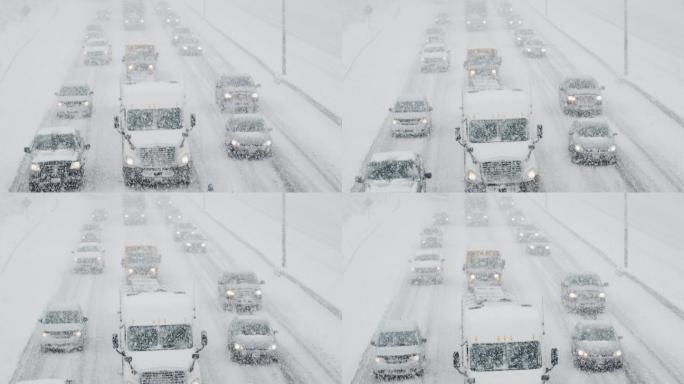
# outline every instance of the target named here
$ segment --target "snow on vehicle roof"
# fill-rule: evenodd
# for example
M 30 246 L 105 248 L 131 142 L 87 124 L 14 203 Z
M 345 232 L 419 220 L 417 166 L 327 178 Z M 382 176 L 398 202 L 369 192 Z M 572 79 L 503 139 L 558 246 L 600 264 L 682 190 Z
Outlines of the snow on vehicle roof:
M 426 43 L 423 48 L 425 51 L 425 49 L 434 48 L 442 48 L 446 49 L 446 44 L 442 42 L 434 42 L 430 43 Z
M 233 321 L 254 322 L 258 322 L 263 323 L 270 324 L 269 320 L 266 318 L 262 316 L 258 315 L 239 315 L 235 317 Z
M 100 247 L 100 243 L 96 242 L 79 242 L 76 247 L 78 248 L 83 247 Z
M 234 121 L 263 120 L 264 120 L 264 118 L 262 114 L 258 113 L 244 113 L 240 114 L 235 114 L 231 115 L 230 120 Z
M 371 156 L 370 162 L 400 161 L 412 161 L 416 159 L 416 153 L 408 151 L 390 151 L 386 152 L 380 152 L 376 153 Z
M 69 126 L 54 126 L 52 127 L 47 127 L 39 128 L 35 135 L 42 135 L 63 134 L 72 134 L 77 135 L 79 132 L 77 128 Z
M 581 320 L 576 323 L 577 326 L 586 327 L 595 327 L 610 328 L 614 328 L 614 327 L 609 321 L 605 320 L 600 320 L 596 319 L 598 320 Z
M 427 98 L 423 95 L 419 94 L 404 94 L 400 96 L 399 96 L 396 101 L 398 102 L 421 101 L 427 102 Z
M 121 297 L 121 320 L 128 325 L 146 325 L 177 324 L 189 324 L 193 322 L 194 314 L 194 306 L 190 296 L 184 292 L 168 292 L 159 291 L 155 292 L 148 292 L 130 293 Z
M 607 119 L 606 119 L 602 117 L 592 117 L 588 118 L 578 118 L 573 120 L 573 124 L 586 125 L 594 125 L 592 124 L 601 125 L 609 125 Z
M 378 328 L 378 332 L 402 332 L 413 331 L 417 329 L 417 326 L 415 322 L 410 320 L 388 320 L 381 322 Z
M 488 301 L 484 305 L 466 308 L 463 312 L 463 320 L 464 336 L 470 343 L 499 343 L 503 341 L 512 342 L 520 341 L 541 340 L 543 330 L 541 317 L 537 308 L 527 305 L 503 301 L 493 302 Z
M 125 83 L 121 85 L 121 101 L 123 106 L 127 109 L 151 109 L 160 108 L 183 107 L 185 100 L 184 88 L 180 83 L 173 81 L 155 81 L 153 82 Z
M 440 256 L 440 252 L 438 252 L 434 250 L 419 250 L 421 251 L 417 251 L 414 255 L 414 259 L 416 257 L 427 255 L 435 255 Z
M 503 119 L 516 118 L 528 118 L 531 111 L 531 102 L 529 96 L 525 91 L 518 89 L 489 89 L 487 90 L 471 90 L 465 93 L 463 97 L 463 109 L 464 117 L 469 120 Z
M 53 302 L 49 303 L 46 307 L 46 311 L 80 311 L 81 308 L 80 308 L 79 304 L 70 302 L 66 302 L 56 301 L 58 302 Z

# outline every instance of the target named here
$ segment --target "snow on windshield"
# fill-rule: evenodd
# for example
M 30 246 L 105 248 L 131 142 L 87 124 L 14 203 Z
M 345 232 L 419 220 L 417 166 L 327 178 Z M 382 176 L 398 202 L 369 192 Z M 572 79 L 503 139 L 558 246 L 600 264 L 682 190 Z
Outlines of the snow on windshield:
M 537 369 L 541 367 L 542 363 L 540 349 L 540 345 L 538 341 L 532 341 L 528 342 L 500 343 L 485 344 L 483 343 L 476 343 L 471 346 L 470 357 L 470 368 L 474 371 L 492 371 Z
M 409 179 L 415 179 L 419 177 L 418 170 L 414 161 L 407 160 L 400 161 L 369 162 L 368 167 L 367 178 L 373 180 Z
M 127 336 L 128 344 L 128 349 L 132 351 L 172 350 L 183 349 L 187 349 L 193 347 L 192 333 L 190 325 L 164 325 L 160 326 L 129 326 Z

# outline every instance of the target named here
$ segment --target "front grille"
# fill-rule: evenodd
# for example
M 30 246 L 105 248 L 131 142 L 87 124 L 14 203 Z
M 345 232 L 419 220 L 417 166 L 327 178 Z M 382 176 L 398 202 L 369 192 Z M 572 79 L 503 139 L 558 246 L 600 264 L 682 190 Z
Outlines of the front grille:
M 578 103 L 586 105 L 592 105 L 596 103 L 597 102 L 596 97 L 597 96 L 591 95 L 580 95 L 576 97 Z
M 78 264 L 95 264 L 97 261 L 97 259 L 93 258 L 79 258 L 77 261 Z
M 255 289 L 238 289 L 236 290 L 235 291 L 235 296 L 241 298 L 253 298 L 257 297 L 254 292 L 255 292 Z
M 72 337 L 73 333 L 72 331 L 47 331 L 49 332 L 46 332 L 50 337 L 55 338 L 59 338 L 64 339 Z
M 406 363 L 409 359 L 411 355 L 399 355 L 397 356 L 383 356 L 384 359 L 386 363 L 391 364 L 399 364 Z
M 143 372 L 140 376 L 140 384 L 185 384 L 185 371 L 156 371 L 154 372 Z
M 69 162 L 46 162 L 41 164 L 41 174 L 48 176 L 54 176 L 56 177 L 66 173 L 71 163 Z
M 145 167 L 166 167 L 175 165 L 175 147 L 152 147 L 150 148 L 138 148 L 138 155 L 141 160 L 141 165 Z
M 76 107 L 82 105 L 82 102 L 80 101 L 67 101 L 62 103 L 68 107 Z
M 421 119 L 419 118 L 417 119 L 398 119 L 398 122 L 402 125 L 416 125 L 420 123 Z
M 491 162 L 483 162 L 482 167 L 483 177 L 489 179 L 496 180 L 517 178 L 521 175 L 522 165 L 521 161 L 495 161 Z
M 600 299 L 599 293 L 597 292 L 579 292 L 579 296 L 581 299 L 585 299 L 592 300 Z
M 417 273 L 435 273 L 439 270 L 436 268 L 416 268 L 415 271 Z

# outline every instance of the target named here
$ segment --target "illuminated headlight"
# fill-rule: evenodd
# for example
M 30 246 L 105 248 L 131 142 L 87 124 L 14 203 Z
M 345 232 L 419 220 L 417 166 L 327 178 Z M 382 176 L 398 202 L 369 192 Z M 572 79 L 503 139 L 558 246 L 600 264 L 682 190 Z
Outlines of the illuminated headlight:
M 469 73 L 472 77 L 473 76 L 476 74 L 476 71 L 474 70 L 470 70 Z
M 496 69 L 492 69 L 491 72 L 494 76 L 495 75 L 497 74 L 497 70 Z
M 516 41 L 522 41 L 522 38 L 520 37 L 515 38 L 518 40 Z
M 61 107 L 62 105 L 63 107 L 63 103 L 61 102 L 57 102 L 57 105 Z
M 527 177 L 530 179 L 534 179 L 536 177 L 537 173 L 536 169 L 534 168 L 532 168 L 527 171 Z
M 74 262 L 78 262 L 78 258 L 74 258 Z
M 471 24 L 470 20 L 467 20 L 466 24 L 467 22 L 467 24 Z
M 414 356 L 413 354 L 410 358 L 411 361 L 419 361 L 420 359 L 420 355 L 416 354 Z
M 184 154 L 181 158 L 181 163 L 184 164 L 188 164 L 190 159 L 188 154 Z
M 510 22 L 509 20 L 509 24 L 512 25 L 514 22 L 511 20 Z
M 30 167 L 31 171 L 36 172 L 40 172 L 41 167 L 40 166 L 40 165 L 36 163 L 32 163 Z
M 603 292 L 601 292 L 600 294 L 599 292 L 599 297 L 601 298 L 605 298 L 606 296 L 607 295 Z
M 531 52 L 531 48 L 526 48 L 527 53 L 528 52 Z
M 256 289 L 258 290 L 255 290 L 254 294 L 258 296 L 261 296 L 262 295 L 262 291 L 260 289 Z
M 97 257 L 98 262 L 99 261 L 102 261 L 102 258 L 101 257 Z
M 80 161 L 75 161 L 71 163 L 70 168 L 72 170 L 77 170 L 81 168 L 81 164 Z
M 191 243 L 187 242 L 189 243 L 186 243 L 186 246 L 189 247 L 191 246 Z
M 235 295 L 235 292 L 231 290 L 227 290 L 229 291 L 226 291 L 226 296 L 229 296 L 230 297 Z
M 257 98 L 259 97 L 258 92 L 257 94 L 256 92 L 252 94 L 251 97 L 256 99 Z
M 148 67 L 149 70 L 154 70 L 155 66 L 154 68 L 154 65 L 150 64 Z
M 475 274 L 472 274 L 469 276 L 470 280 L 475 280 L 476 276 Z
M 531 245 L 533 244 L 529 245 L 529 249 L 534 250 L 535 249 L 535 245 Z
M 234 349 L 237 350 L 242 350 L 244 347 L 242 345 L 235 343 L 234 345 Z
M 416 270 L 415 266 L 414 268 L 413 266 L 411 269 L 412 272 L 415 272 Z
M 183 46 L 183 50 L 187 50 L 189 48 L 187 46 Z
M 125 20 L 124 21 L 125 24 L 129 23 L 129 20 L 127 19 Z
M 596 97 L 596 101 L 602 101 L 602 97 L 601 95 L 597 95 Z
M 81 331 L 75 331 L 74 334 L 74 336 L 79 337 L 81 336 Z
M 620 357 L 622 354 L 621 350 L 618 350 L 613 353 L 613 357 Z
M 174 40 L 178 40 L 179 38 L 179 36 L 174 36 L 173 38 Z
M 236 140 L 231 140 L 230 144 L 235 147 L 239 147 L 240 145 L 240 143 Z
M 423 118 L 422 120 L 421 118 L 421 123 L 426 124 L 428 123 L 428 119 L 427 118 Z
M 86 101 L 82 102 L 82 105 L 87 106 L 90 104 L 89 101 Z
M 437 266 L 436 269 L 437 271 L 441 271 L 442 270 L 441 266 Z
M 128 274 L 133 274 L 134 270 L 132 269 L 128 269 Z
M 518 24 L 522 24 L 524 22 L 522 20 L 518 20 Z
M 399 120 L 395 119 L 393 119 L 392 122 L 394 125 L 399 124 Z
M 201 243 L 201 247 L 206 247 L 206 244 L 205 243 Z
M 198 50 L 202 50 L 202 46 L 198 46 L 197 48 Z
M 496 274 L 495 272 L 494 277 L 496 280 L 500 280 L 500 276 L 497 272 Z
M 577 294 L 574 292 L 572 292 L 568 294 L 569 298 L 574 299 L 578 298 L 577 297 Z
M 580 350 L 577 351 L 578 356 L 584 358 L 588 357 L 588 353 L 584 351 Z
M 550 246 L 549 245 L 545 245 L 545 249 L 548 250 L 550 250 Z
M 268 141 L 265 141 L 263 145 L 266 146 L 271 146 L 272 144 L 271 140 L 266 140 Z
M 233 96 L 229 93 L 225 93 L 224 96 L 224 98 L 229 99 Z
M 166 21 L 168 23 L 172 22 L 171 21 L 171 20 L 167 18 Z
M 487 219 L 489 217 L 487 215 L 483 215 L 483 219 Z
M 156 273 L 156 269 L 155 267 L 151 267 L 150 270 L 151 273 Z
M 487 21 L 486 20 L 482 20 L 482 24 L 487 24 Z
M 176 231 L 176 235 L 180 235 L 180 231 Z
M 567 97 L 567 101 L 571 102 L 575 102 L 576 101 L 576 97 L 572 95 L 570 95 Z
M 48 335 L 48 333 L 47 332 L 43 332 L 42 335 L 43 337 L 47 337 Z
M 275 350 L 277 349 L 277 345 L 276 344 L 272 344 L 270 347 L 271 350 Z
M 377 364 L 380 364 L 385 363 L 385 359 L 382 357 L 375 357 L 375 359 L 374 359 Z
M 447 61 L 449 59 L 447 57 L 443 57 L 441 58 L 443 61 Z
M 544 53 L 546 52 L 546 49 L 545 48 L 541 48 L 541 52 Z
M 576 144 L 574 147 L 575 151 L 578 152 L 582 152 L 583 150 L 583 149 L 580 145 Z
M 128 218 L 130 216 L 128 214 L 124 214 L 124 218 Z
M 127 67 L 129 71 L 133 70 L 133 65 L 128 65 L 128 67 Z
M 477 179 L 477 174 L 472 170 L 468 170 L 467 179 L 472 182 L 475 182 Z
M 615 152 L 617 148 L 616 145 L 615 146 L 614 144 L 610 146 L 609 149 L 610 152 Z
M 426 61 L 426 58 L 422 57 L 421 56 L 421 61 L 424 62 Z
M 145 22 L 144 19 L 140 19 L 140 23 L 144 23 Z
M 146 217 L 145 216 L 142 212 L 139 216 L 142 218 Z

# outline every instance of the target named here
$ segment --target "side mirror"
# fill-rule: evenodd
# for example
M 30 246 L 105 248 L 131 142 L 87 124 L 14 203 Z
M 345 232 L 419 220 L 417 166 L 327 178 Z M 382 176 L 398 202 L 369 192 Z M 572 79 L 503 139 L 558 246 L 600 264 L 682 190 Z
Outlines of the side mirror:
M 548 374 L 543 374 L 541 377 L 542 382 L 547 382 L 550 378 Z
M 433 107 L 431 105 L 428 110 L 431 111 L 433 111 Z
M 371 346 L 375 346 L 376 345 L 375 341 L 372 340 L 370 343 Z
M 364 178 L 361 176 L 356 176 L 355 178 L 355 182 L 358 183 L 362 183 L 364 182 Z
M 389 112 L 393 112 L 393 108 L 391 107 L 389 107 L 388 110 Z
M 132 361 L 132 356 L 125 356 L 124 359 L 126 363 L 130 364 Z
M 455 127 L 455 135 L 456 141 L 461 141 L 462 138 L 461 133 L 461 127 Z
M 460 368 L 461 363 L 460 360 L 460 356 L 459 352 L 454 352 L 453 355 L 453 366 L 456 368 Z
M 202 346 L 206 346 L 208 343 L 208 339 L 206 331 L 203 330 L 201 333 L 201 342 Z
M 118 349 L 119 347 L 119 343 L 118 334 L 114 333 L 113 335 L 112 333 L 112 345 L 114 349 Z
M 427 339 L 425 338 L 421 338 L 421 342 L 424 343 L 428 342 L 427 341 Z
M 190 124 L 191 128 L 194 127 L 195 127 L 196 123 L 196 116 L 194 113 L 190 115 Z
M 29 147 L 24 147 L 24 152 L 27 153 L 31 153 L 31 148 Z
M 425 171 L 424 176 L 427 179 L 431 179 L 432 175 L 432 173 L 430 172 L 426 172 Z
M 212 192 L 214 191 L 214 187 L 213 184 L 209 183 L 211 184 L 208 184 L 207 189 L 208 192 Z
M 192 357 L 193 360 L 198 360 L 200 356 L 199 353 L 195 352 L 196 353 L 193 353 L 191 357 Z
M 266 281 L 262 280 L 258 283 L 263 284 L 265 284 L 265 282 Z
M 537 127 L 537 136 L 540 140 L 543 136 L 543 126 L 540 124 L 538 124 Z
M 118 116 L 115 116 L 114 119 L 114 129 L 119 130 L 120 128 L 120 121 Z
M 82 316 L 82 322 L 87 322 L 88 320 L 88 318 L 84 316 L 83 318 Z
M 89 150 L 91 147 L 91 145 L 89 144 L 85 144 L 84 147 L 85 150 Z
M 558 349 L 556 348 L 552 348 L 551 353 L 551 362 L 552 366 L 556 366 L 558 363 Z

